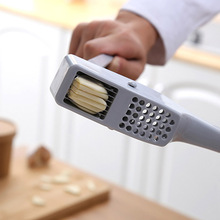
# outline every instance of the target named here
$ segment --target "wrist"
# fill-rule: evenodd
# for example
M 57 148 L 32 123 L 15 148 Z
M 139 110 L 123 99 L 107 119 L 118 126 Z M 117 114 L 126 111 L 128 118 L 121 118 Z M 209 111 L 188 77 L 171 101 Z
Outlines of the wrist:
M 153 25 L 146 19 L 132 12 L 131 12 L 124 10 L 120 10 L 116 18 L 116 20 L 129 26 L 138 36 L 146 50 L 147 53 L 155 44 L 159 36 L 157 31 Z

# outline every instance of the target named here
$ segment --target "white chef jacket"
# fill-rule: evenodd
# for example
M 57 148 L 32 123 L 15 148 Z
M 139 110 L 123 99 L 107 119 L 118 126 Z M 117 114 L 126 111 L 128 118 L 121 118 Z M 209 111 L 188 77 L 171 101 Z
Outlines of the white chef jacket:
M 149 53 L 148 58 L 148 63 L 153 64 L 158 64 L 160 65 L 166 63 L 173 55 L 179 46 L 185 41 L 187 37 L 191 32 L 207 22 L 213 18 L 220 10 L 220 0 L 129 0 L 122 8 L 122 10 L 127 10 L 135 13 L 141 16 L 150 21 L 152 25 L 156 28 L 160 36 L 158 40 L 155 45 Z

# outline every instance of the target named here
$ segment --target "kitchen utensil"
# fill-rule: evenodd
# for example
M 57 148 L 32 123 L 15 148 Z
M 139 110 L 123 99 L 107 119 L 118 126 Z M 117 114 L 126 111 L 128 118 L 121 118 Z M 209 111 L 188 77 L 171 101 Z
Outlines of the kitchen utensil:
M 137 82 L 104 68 L 111 60 L 113 57 L 103 54 L 88 61 L 73 55 L 67 55 L 63 60 L 50 88 L 57 104 L 103 125 L 127 135 L 145 142 L 159 146 L 164 146 L 171 142 L 178 141 L 187 143 L 209 149 L 220 153 L 220 129 L 194 116 L 167 97 Z M 102 84 L 108 92 L 107 106 L 105 110 L 94 115 L 84 111 L 76 106 L 72 100 L 68 98 L 68 92 L 74 80 L 78 76 L 90 78 Z

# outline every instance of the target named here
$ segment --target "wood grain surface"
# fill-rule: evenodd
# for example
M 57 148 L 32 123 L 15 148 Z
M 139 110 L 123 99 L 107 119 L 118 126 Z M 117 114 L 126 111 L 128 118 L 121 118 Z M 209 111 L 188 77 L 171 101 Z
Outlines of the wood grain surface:
M 8 177 L 0 179 L 0 220 L 13 220 L 17 219 L 21 220 L 32 219 L 38 220 L 59 219 L 63 217 L 108 199 L 109 195 L 109 188 L 108 184 L 101 181 L 101 180 L 57 160 L 53 159 L 50 162 L 49 166 L 45 168 L 36 168 L 34 169 L 28 168 L 26 159 L 23 153 L 23 156 L 17 158 L 13 157 L 11 167 L 11 171 Z M 51 190 L 45 191 L 39 188 L 40 184 L 42 184 L 42 176 L 53 177 L 60 175 L 65 172 L 68 172 L 69 178 L 69 182 L 64 184 L 58 183 L 50 183 Z M 78 185 L 81 189 L 80 195 L 75 195 L 65 192 L 65 187 L 70 184 Z M 32 203 L 32 196 L 39 196 L 45 200 L 45 206 L 37 206 Z M 89 181 L 95 183 L 95 190 L 89 190 L 86 185 Z
M 29 170 L 26 166 L 24 157 L 25 153 L 24 148 L 19 148 L 14 151 L 14 154 L 12 164 L 12 169 L 9 178 L 0 180 L 0 220 L 24 219 L 51 219 L 74 220 L 127 220 L 189 220 L 192 219 L 184 215 L 145 198 L 130 192 L 120 187 L 97 178 L 92 175 L 83 172 L 75 168 L 54 159 L 47 169 Z M 73 195 L 65 195 L 58 185 L 56 189 L 52 190 L 53 194 L 47 196 L 47 207 L 34 207 L 30 201 L 31 196 L 36 193 L 41 196 L 51 192 L 39 192 L 39 190 L 33 187 L 38 183 L 39 175 L 47 173 L 47 174 L 52 175 L 62 172 L 66 168 L 71 169 L 75 178 L 80 180 L 87 178 L 94 180 L 99 185 L 99 190 L 92 198 L 90 195 L 90 200 L 82 199 L 83 203 L 76 205 Z

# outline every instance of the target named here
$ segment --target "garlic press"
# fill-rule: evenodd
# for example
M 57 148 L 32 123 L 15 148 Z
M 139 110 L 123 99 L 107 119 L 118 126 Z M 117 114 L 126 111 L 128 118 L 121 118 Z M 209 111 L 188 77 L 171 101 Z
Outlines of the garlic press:
M 168 143 L 178 141 L 198 146 L 218 152 L 220 152 L 220 128 L 214 126 L 194 116 L 170 99 L 154 90 L 139 83 L 123 76 L 115 73 L 105 68 L 112 60 L 112 56 L 102 54 L 88 61 L 74 55 L 69 55 L 65 56 L 51 85 L 50 90 L 57 104 L 76 113 L 119 132 L 147 143 L 159 146 L 166 146 Z M 70 100 L 67 94 L 74 80 L 78 76 L 88 77 L 102 84 L 107 91 L 108 95 L 107 106 L 105 110 L 95 114 L 91 114 L 81 109 Z

